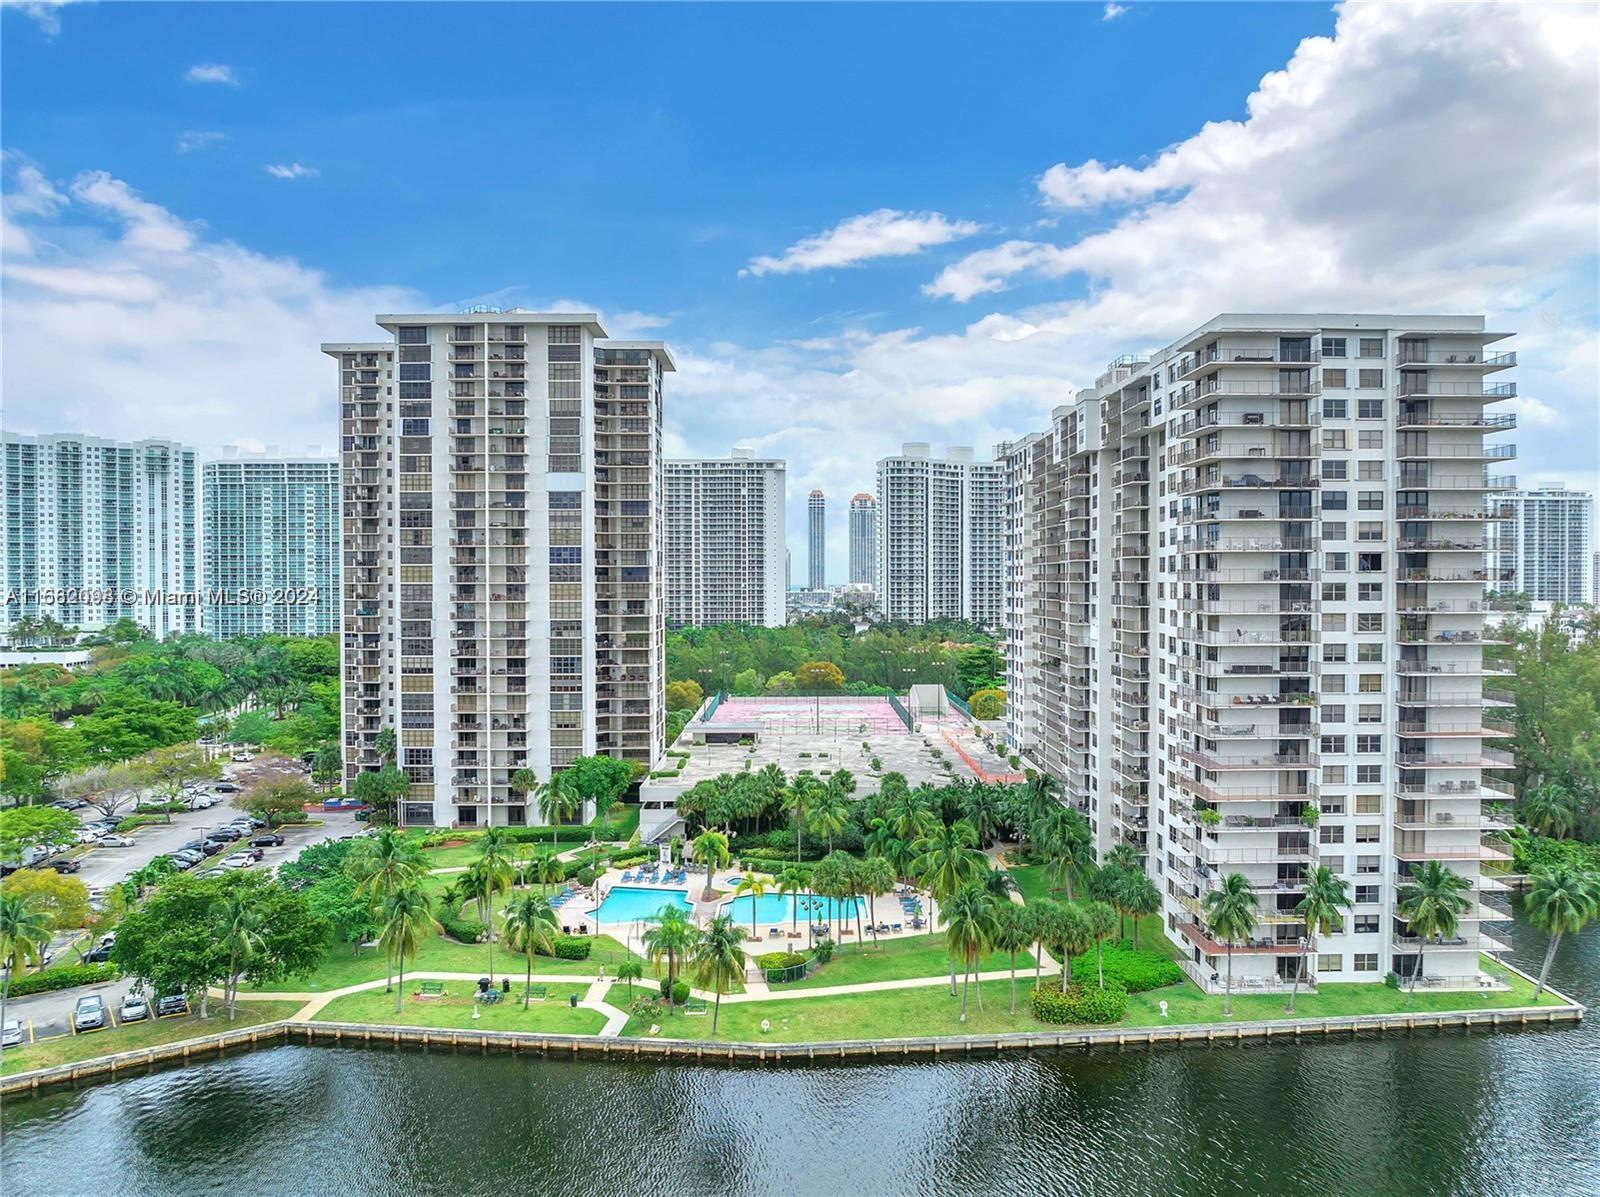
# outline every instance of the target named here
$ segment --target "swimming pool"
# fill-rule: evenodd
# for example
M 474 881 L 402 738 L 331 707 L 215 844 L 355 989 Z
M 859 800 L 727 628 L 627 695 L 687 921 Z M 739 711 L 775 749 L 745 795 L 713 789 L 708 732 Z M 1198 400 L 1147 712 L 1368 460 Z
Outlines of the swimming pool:
M 788 923 L 795 917 L 795 904 L 797 898 L 799 925 L 804 926 L 808 920 L 826 923 L 838 922 L 842 916 L 854 920 L 858 907 L 864 919 L 868 911 L 862 899 L 840 901 L 807 893 L 795 895 L 769 893 L 756 898 L 751 895 L 741 895 L 723 904 L 722 913 L 734 916 L 736 922 L 749 926 L 753 905 L 756 925 Z
M 687 891 L 617 886 L 608 891 L 595 915 L 599 923 L 626 923 L 653 919 L 664 906 L 675 905 L 686 911 L 693 908 L 687 900 Z

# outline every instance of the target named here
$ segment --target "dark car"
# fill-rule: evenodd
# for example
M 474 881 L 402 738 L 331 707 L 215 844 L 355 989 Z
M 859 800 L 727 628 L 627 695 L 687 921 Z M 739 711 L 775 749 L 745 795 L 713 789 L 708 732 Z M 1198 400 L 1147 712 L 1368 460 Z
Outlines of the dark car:
M 286 843 L 285 839 L 281 834 L 273 833 L 267 833 L 252 838 L 249 842 L 250 846 L 259 848 L 282 846 Z
M 76 873 L 80 871 L 81 865 L 77 860 L 66 858 L 58 858 L 50 862 L 50 867 L 60 874 Z
M 224 826 L 213 829 L 209 834 L 211 839 L 229 841 L 236 840 L 243 837 L 244 832 L 241 828 L 233 826 Z
M 214 792 L 221 793 L 235 793 L 239 792 L 240 787 L 236 784 L 224 781 L 215 783 L 211 787 Z
M 112 950 L 112 945 L 104 944 L 97 946 L 85 955 L 83 959 L 87 963 L 102 963 L 108 961 Z
M 218 839 L 214 837 L 209 837 L 201 844 L 201 852 L 208 857 L 226 849 L 227 845 L 226 841 Z
M 187 999 L 183 994 L 176 994 L 159 997 L 156 1003 L 156 1016 L 160 1018 L 187 1014 L 189 1010 Z
M 185 849 L 171 854 L 170 858 L 179 869 L 189 869 L 204 859 L 203 854 L 192 850 Z

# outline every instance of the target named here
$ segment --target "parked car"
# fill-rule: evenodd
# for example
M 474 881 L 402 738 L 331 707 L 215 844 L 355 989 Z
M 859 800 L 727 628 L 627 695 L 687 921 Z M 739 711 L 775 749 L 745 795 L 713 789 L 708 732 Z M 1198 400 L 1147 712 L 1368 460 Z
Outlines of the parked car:
M 21 1046 L 24 1041 L 23 1029 L 20 1020 L 8 1018 L 0 1028 L 0 1048 L 17 1046 Z
M 286 843 L 285 838 L 280 834 L 271 832 L 256 836 L 249 840 L 249 844 L 253 847 L 261 848 L 282 846 Z
M 102 837 L 99 842 L 101 847 L 108 847 L 125 848 L 134 846 L 135 841 L 130 837 L 121 834 L 111 833 Z
M 202 853 L 188 849 L 183 849 L 171 854 L 171 860 L 181 869 L 188 869 L 199 863 L 204 857 Z
M 206 856 L 212 856 L 227 849 L 227 843 L 225 840 L 209 837 L 202 844 L 201 851 Z
M 249 763 L 253 758 L 248 752 L 242 751 L 235 751 L 231 756 L 231 760 L 236 763 Z
M 88 951 L 83 958 L 85 963 L 102 963 L 108 961 L 111 953 L 112 944 L 101 944 Z
M 196 876 L 207 878 L 217 877 L 226 874 L 229 870 L 220 865 L 216 865 L 200 871 Z
M 173 994 L 159 997 L 156 1003 L 156 1016 L 160 1018 L 179 1015 L 185 1015 L 190 1011 L 186 996 L 182 994 Z
M 50 866 L 60 874 L 68 874 L 80 872 L 81 864 L 76 860 L 62 857 L 50 862 Z
M 81 845 L 95 842 L 107 833 L 103 829 L 85 826 L 74 833 L 76 842 Z
M 189 800 L 189 807 L 191 811 L 209 809 L 217 805 L 217 800 L 213 797 L 209 795 L 200 795 Z
M 218 793 L 235 793 L 239 792 L 240 788 L 237 784 L 230 782 L 224 781 L 216 783 L 213 787 L 214 791 Z
M 237 852 L 222 860 L 223 867 L 233 869 L 242 869 L 250 867 L 256 862 L 248 852 Z
M 150 1013 L 149 1005 L 145 998 L 137 994 L 131 992 L 125 995 L 118 1012 L 118 1021 L 124 1024 L 133 1021 L 143 1020 L 149 1017 Z
M 89 995 L 78 999 L 73 1016 L 73 1029 L 78 1032 L 104 1028 L 107 1024 L 107 1009 L 102 999 L 97 995 Z
M 213 829 L 209 834 L 210 838 L 221 840 L 235 840 L 243 837 L 245 833 L 243 829 L 229 825 Z

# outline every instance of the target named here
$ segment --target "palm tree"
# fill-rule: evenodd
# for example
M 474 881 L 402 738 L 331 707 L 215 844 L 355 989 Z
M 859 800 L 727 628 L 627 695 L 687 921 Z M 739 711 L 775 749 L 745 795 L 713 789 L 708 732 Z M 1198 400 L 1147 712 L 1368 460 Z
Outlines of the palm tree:
M 964 886 L 940 906 L 941 915 L 946 925 L 946 944 L 952 960 L 952 974 L 957 956 L 963 963 L 960 1022 L 966 1022 L 968 993 L 972 974 L 976 972 L 984 955 L 992 949 L 998 933 L 995 899 L 977 881 Z M 979 1003 L 981 1009 L 982 1001 L 980 982 Z
M 628 993 L 630 1004 L 633 998 L 633 982 L 643 977 L 643 961 L 634 956 L 630 955 L 616 966 L 616 973 L 617 979 L 625 981 L 628 988 Z
M 1088 881 L 1094 867 L 1094 855 L 1092 835 L 1086 821 L 1080 813 L 1070 808 L 1057 805 L 1036 821 L 1033 830 L 1033 837 L 1038 848 L 1049 856 L 1048 869 L 1053 889 L 1065 889 L 1069 901 L 1075 900 L 1074 883 Z
M 1546 783 L 1528 793 L 1521 804 L 1520 811 L 1524 824 L 1540 833 L 1560 840 L 1571 831 L 1577 823 L 1577 805 L 1572 794 L 1561 783 Z
M 757 900 L 764 895 L 774 883 L 773 877 L 752 873 L 741 877 L 734 891 L 735 897 L 750 895 L 751 927 L 750 935 L 753 939 L 756 934 L 756 912 Z
M 357 846 L 348 857 L 347 869 L 356 881 L 356 894 L 381 907 L 401 889 L 417 885 L 426 873 L 426 865 L 414 841 L 403 832 L 395 828 L 382 828 L 376 835 L 356 841 Z M 392 960 L 386 971 L 386 993 L 392 988 Z
M 1142 871 L 1126 872 L 1118 882 L 1117 897 L 1119 907 L 1129 914 L 1132 926 L 1132 946 L 1138 948 L 1139 923 L 1142 918 L 1159 913 L 1161 908 L 1160 892 L 1150 877 Z
M 1016 966 L 1018 953 L 1030 947 L 1036 938 L 1031 908 L 1008 902 L 998 906 L 995 913 L 996 929 L 994 940 L 994 949 L 1008 953 L 1010 961 L 1010 1013 L 1014 1016 L 1016 1012 Z
M 1221 937 L 1227 949 L 1227 978 L 1225 991 L 1224 1016 L 1231 1017 L 1231 987 L 1233 950 L 1236 941 L 1247 939 L 1257 920 L 1258 901 L 1247 877 L 1234 871 L 1224 877 L 1219 888 L 1207 892 L 1203 901 L 1207 922 L 1213 935 Z
M 527 966 L 525 980 L 524 1007 L 526 1011 L 530 1000 L 533 959 L 536 954 L 552 954 L 559 924 L 556 914 L 544 897 L 528 893 L 520 897 L 509 905 L 505 913 L 508 947 L 525 955 Z
M 396 1013 L 401 1012 L 404 987 L 404 970 L 407 959 L 415 959 L 424 934 L 437 928 L 425 891 L 418 885 L 407 885 L 390 894 L 384 902 L 382 911 L 383 925 L 380 941 L 390 959 L 398 963 L 398 986 L 396 990 Z
M 975 779 L 964 791 L 962 805 L 962 817 L 973 826 L 982 847 L 994 842 L 1002 821 L 1002 802 L 998 788 Z
M 877 896 L 892 893 L 897 879 L 893 866 L 884 857 L 870 857 L 860 863 L 856 872 L 857 883 L 869 899 L 869 917 L 873 925 L 874 945 L 878 942 L 877 922 L 875 912 L 875 900 Z
M 1536 1001 L 1542 993 L 1554 958 L 1564 935 L 1575 934 L 1600 913 L 1600 875 L 1559 866 L 1552 869 L 1535 872 L 1525 906 L 1530 921 L 1550 937 L 1539 975 L 1534 996 Z
M 728 915 L 719 915 L 711 919 L 702 933 L 697 936 L 691 950 L 691 958 L 696 980 L 702 988 L 711 988 L 715 995 L 711 1033 L 716 1033 L 722 995 L 743 972 L 746 960 L 741 945 L 745 934 Z
M 523 799 L 524 804 L 528 804 L 532 795 L 532 803 L 536 806 L 543 787 L 536 774 L 531 768 L 523 767 L 514 771 L 508 779 L 508 788 Z
M 1104 978 L 1102 948 L 1104 940 L 1117 929 L 1117 916 L 1115 911 L 1109 904 L 1099 901 L 1088 902 L 1083 909 L 1084 927 L 1094 943 L 1099 987 L 1104 989 Z
M 530 871 L 541 886 L 541 892 L 548 896 L 548 886 L 564 881 L 566 874 L 565 865 L 557 857 L 555 853 L 549 853 L 541 856 L 531 863 Z
M 803 833 L 806 815 L 823 791 L 822 782 L 808 772 L 802 772 L 796 776 L 786 790 L 782 792 L 783 809 L 792 814 L 796 835 L 796 861 L 803 860 Z
M 50 918 L 29 899 L 21 895 L 0 893 L 0 969 L 4 969 L 0 981 L 0 1026 L 4 1023 L 5 1008 L 11 980 L 24 972 L 29 958 L 39 959 L 52 934 Z
M 263 944 L 260 929 L 262 922 L 260 914 L 236 892 L 218 901 L 212 908 L 212 930 L 216 943 L 226 951 L 228 958 L 228 971 L 224 987 L 224 996 L 230 1022 L 236 1017 L 237 982 L 240 974 Z
M 1396 907 L 1396 914 L 1409 923 L 1411 933 L 1418 939 L 1418 956 L 1406 997 L 1409 1005 L 1423 968 L 1423 950 L 1427 939 L 1432 938 L 1439 942 L 1456 934 L 1461 915 L 1472 907 L 1467 894 L 1471 886 L 1467 880 L 1439 862 L 1431 860 L 1425 862 L 1400 890 Z
M 678 963 L 693 945 L 698 934 L 681 906 L 669 905 L 661 908 L 650 926 L 641 937 L 642 944 L 649 955 L 652 965 L 658 968 L 661 958 L 666 957 L 668 968 L 667 984 L 664 990 L 670 1015 L 674 1006 L 673 995 L 677 974 Z
M 976 846 L 977 836 L 971 825 L 962 820 L 946 826 L 941 826 L 916 843 L 918 854 L 913 863 L 913 872 L 930 891 L 936 900 L 942 901 L 971 881 L 979 879 L 988 867 L 987 859 Z
M 1350 903 L 1347 893 L 1348 884 L 1325 866 L 1318 866 L 1307 880 L 1305 895 L 1295 908 L 1295 913 L 1305 925 L 1307 937 L 1339 933 L 1342 929 L 1342 909 L 1349 909 Z M 1309 956 L 1302 958 L 1300 968 L 1295 974 L 1286 1013 L 1293 1013 L 1301 976 L 1308 970 Z
M 940 822 L 926 796 L 919 791 L 900 790 L 885 806 L 883 815 L 895 838 L 907 844 L 913 844 L 934 834 Z
M 806 876 L 797 866 L 788 866 L 779 873 L 777 879 L 777 889 L 780 894 L 791 895 L 792 930 L 798 931 L 798 900 L 800 895 L 806 891 Z
M 847 797 L 833 786 L 831 782 L 824 786 L 815 797 L 810 816 L 812 828 L 825 836 L 829 852 L 833 852 L 833 837 L 850 824 L 851 806 Z
M 510 889 L 514 876 L 514 865 L 512 854 L 515 846 L 508 829 L 501 827 L 489 827 L 479 842 L 479 854 L 475 866 L 479 875 L 478 881 L 485 906 L 485 923 L 487 930 L 489 979 L 493 982 L 493 947 L 496 938 L 494 920 L 494 902 L 496 897 Z
M 570 783 L 559 776 L 551 782 L 540 786 L 536 794 L 536 799 L 541 818 L 545 819 L 552 829 L 552 847 L 556 845 L 560 825 L 578 809 L 579 803 Z
M 836 852 L 827 855 L 813 870 L 809 879 L 809 889 L 815 894 L 834 901 L 839 917 L 843 917 L 843 902 L 849 891 L 851 883 L 850 874 L 851 860 L 846 853 Z M 814 933 L 817 918 L 812 917 L 809 921 Z M 842 942 L 842 933 L 836 936 Z
M 702 901 L 709 901 L 713 896 L 713 874 L 715 869 L 725 867 L 730 859 L 729 841 L 725 834 L 708 828 L 693 840 L 691 847 L 692 858 L 705 865 L 706 879 L 702 895 Z

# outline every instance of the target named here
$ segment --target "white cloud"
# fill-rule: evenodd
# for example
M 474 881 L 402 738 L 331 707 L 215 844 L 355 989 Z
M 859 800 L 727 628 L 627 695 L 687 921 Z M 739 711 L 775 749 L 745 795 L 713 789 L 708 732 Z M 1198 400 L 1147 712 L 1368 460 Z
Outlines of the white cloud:
M 776 256 L 758 256 L 739 272 L 740 277 L 790 273 L 853 266 L 872 259 L 908 255 L 978 233 L 983 226 L 969 221 L 952 221 L 939 212 L 904 212 L 886 208 L 847 219 L 830 229 L 802 239 Z
M 286 164 L 268 164 L 263 168 L 266 172 L 276 178 L 288 180 L 317 177 L 320 173 L 318 169 L 306 166 L 298 162 L 293 162 Z
M 1113 0 L 1109 0 L 1104 7 L 1101 20 L 1108 22 L 1115 20 L 1129 11 L 1129 6 L 1117 3 Z
M 195 64 L 186 72 L 185 79 L 192 83 L 211 83 L 240 86 L 241 82 L 233 68 L 225 64 Z
M 0 5 L 13 8 L 33 19 L 42 31 L 50 37 L 59 33 L 61 28 L 59 13 L 60 9 L 76 0 L 0 0 Z
M 185 131 L 181 135 L 177 144 L 177 153 L 184 154 L 200 151 L 227 140 L 227 134 L 216 131 Z

